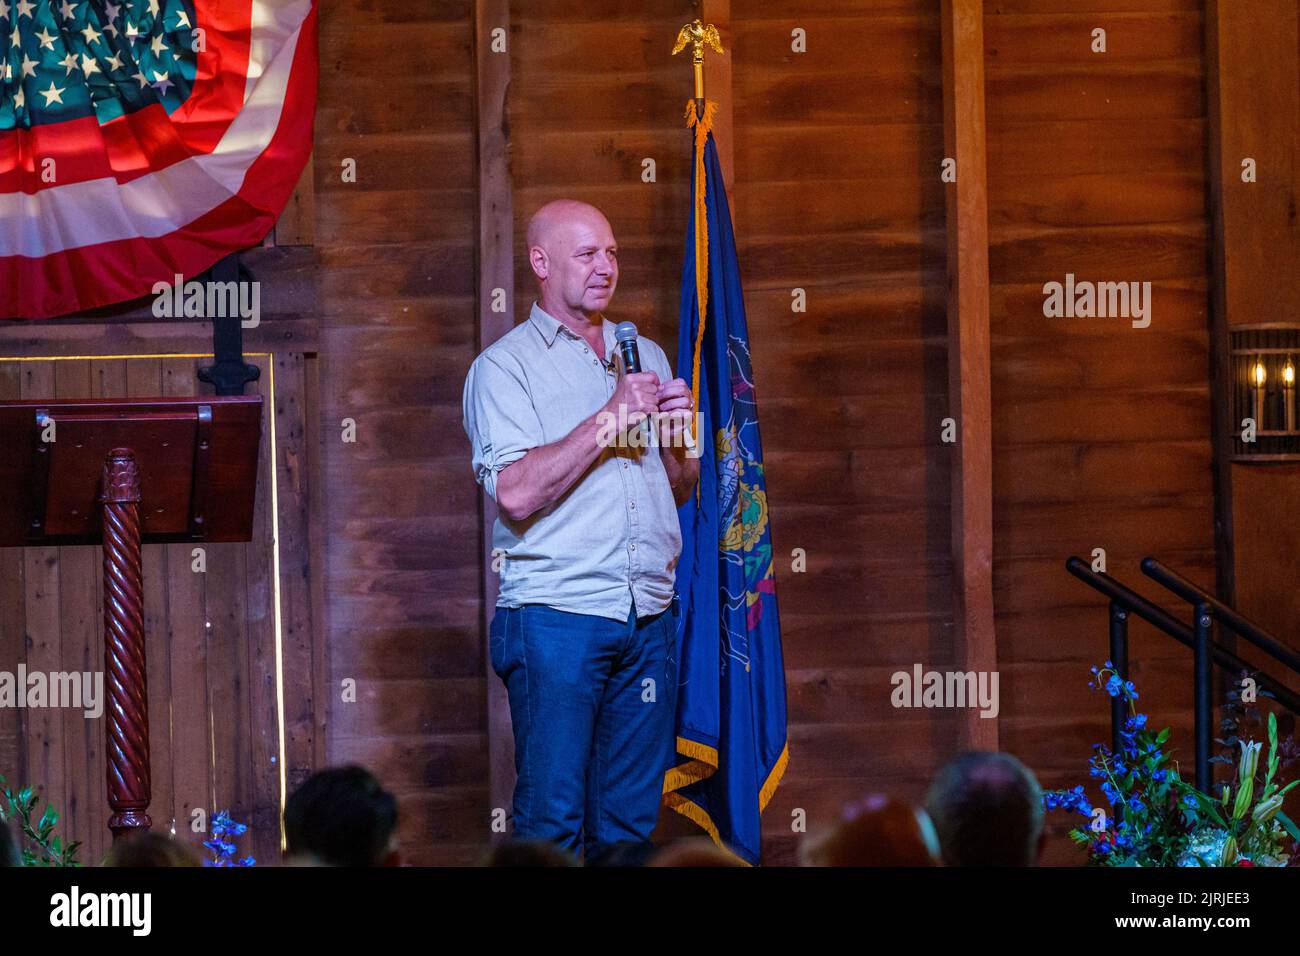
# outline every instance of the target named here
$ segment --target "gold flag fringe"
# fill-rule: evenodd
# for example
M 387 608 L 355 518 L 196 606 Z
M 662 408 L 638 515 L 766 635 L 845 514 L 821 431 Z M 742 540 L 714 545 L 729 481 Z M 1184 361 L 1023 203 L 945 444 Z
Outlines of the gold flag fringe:
M 705 150 L 708 135 L 712 128 L 717 107 L 717 102 L 706 100 L 703 118 L 697 114 L 696 100 L 688 100 L 685 113 L 687 128 L 694 128 L 695 150 L 694 195 L 694 247 L 696 294 L 699 320 L 694 347 L 692 371 L 692 396 L 695 410 L 699 409 L 700 363 L 707 312 L 709 271 L 708 254 L 708 235 L 706 197 Z M 691 425 L 693 439 L 698 445 L 697 420 L 693 418 Z
M 691 385 L 693 402 L 697 413 L 690 424 L 696 443 L 701 437 L 697 434 L 701 357 L 707 312 L 709 271 L 705 165 L 704 158 L 708 134 L 712 130 L 717 104 L 706 100 L 703 117 L 697 113 L 696 102 L 693 98 L 687 104 L 685 114 L 687 128 L 694 128 L 695 152 L 694 195 L 694 251 L 697 307 L 699 320 L 694 347 Z M 678 752 L 688 761 L 666 772 L 662 799 L 672 809 L 702 828 L 720 848 L 728 849 L 720 837 L 717 827 L 706 810 L 676 791 L 712 776 L 720 765 L 717 749 L 679 736 L 675 744 Z M 780 784 L 788 764 L 789 753 L 788 742 L 759 793 L 760 812 L 764 810 Z

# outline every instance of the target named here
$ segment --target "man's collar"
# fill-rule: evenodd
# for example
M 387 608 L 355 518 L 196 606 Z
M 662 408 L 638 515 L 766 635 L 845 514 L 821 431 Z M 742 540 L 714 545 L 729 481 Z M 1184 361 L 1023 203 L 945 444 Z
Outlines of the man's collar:
M 531 309 L 530 320 L 542 336 L 547 348 L 551 347 L 562 329 L 568 329 L 560 321 L 541 308 L 540 304 L 535 301 Z M 605 346 L 605 355 L 601 357 L 607 360 L 614 350 L 614 324 L 602 317 L 602 333 Z M 569 330 L 572 335 L 577 335 Z
M 540 307 L 539 303 L 534 302 L 531 310 L 530 319 L 542 336 L 544 341 L 548 348 L 553 344 L 563 324 Z

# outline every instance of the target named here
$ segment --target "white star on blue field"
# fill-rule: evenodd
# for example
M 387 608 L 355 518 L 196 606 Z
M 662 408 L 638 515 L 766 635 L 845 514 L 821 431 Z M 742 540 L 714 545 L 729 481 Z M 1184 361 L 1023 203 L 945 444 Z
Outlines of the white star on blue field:
M 194 83 L 196 54 L 195 14 L 193 0 L 21 0 L 0 0 L 0 131 L 94 116 L 100 124 L 157 102 L 171 114 L 188 96 Z

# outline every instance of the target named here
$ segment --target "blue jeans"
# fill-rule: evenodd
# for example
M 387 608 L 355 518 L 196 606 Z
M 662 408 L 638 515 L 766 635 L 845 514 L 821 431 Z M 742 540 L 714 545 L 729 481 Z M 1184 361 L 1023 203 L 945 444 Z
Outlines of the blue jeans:
M 638 620 L 634 610 L 626 622 L 559 611 L 539 604 L 496 609 L 490 631 L 490 658 L 494 670 L 507 686 L 514 735 L 517 778 L 513 801 L 514 835 L 553 842 L 576 854 L 581 840 L 587 859 L 610 843 L 647 841 L 656 825 L 665 772 L 672 762 L 678 662 L 676 635 L 680 604 L 676 597 L 667 611 Z

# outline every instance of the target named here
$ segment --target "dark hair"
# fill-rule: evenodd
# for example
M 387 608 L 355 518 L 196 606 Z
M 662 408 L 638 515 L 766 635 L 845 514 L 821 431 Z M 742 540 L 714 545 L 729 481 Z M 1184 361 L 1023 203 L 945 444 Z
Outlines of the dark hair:
M 397 824 L 397 807 L 395 797 L 383 790 L 372 773 L 359 766 L 324 769 L 312 775 L 287 801 L 284 813 L 287 853 L 292 856 L 306 854 L 322 865 L 353 867 L 375 866 L 381 862 Z
M 200 865 L 198 858 L 190 848 L 169 837 L 150 832 L 144 832 L 125 837 L 115 842 L 105 858 L 104 866 L 121 868 L 196 867 Z
M 658 847 L 647 841 L 623 841 L 603 845 L 584 860 L 586 867 L 644 867 L 659 851 Z
M 1030 770 L 1012 755 L 1003 753 L 972 752 L 961 755 L 941 769 L 928 793 L 926 805 L 937 832 L 945 864 L 951 866 L 1033 866 L 1036 860 L 1043 819 L 1042 794 L 1038 782 Z
M 558 846 L 542 840 L 521 840 L 506 841 L 490 848 L 479 861 L 479 866 L 499 868 L 528 867 L 568 867 L 577 865 L 574 858 Z

